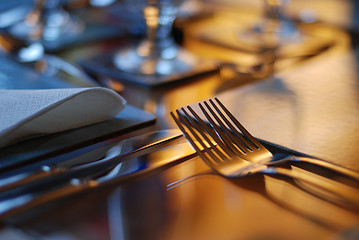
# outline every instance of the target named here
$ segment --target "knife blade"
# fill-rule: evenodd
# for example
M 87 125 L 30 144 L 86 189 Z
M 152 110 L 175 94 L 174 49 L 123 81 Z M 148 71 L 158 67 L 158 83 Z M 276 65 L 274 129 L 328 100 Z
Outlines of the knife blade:
M 137 156 L 126 161 L 119 163 L 115 171 L 111 171 L 107 174 L 99 177 L 90 178 L 85 176 L 84 177 L 68 179 L 61 184 L 53 186 L 50 188 L 38 188 L 37 191 L 29 192 L 16 196 L 0 200 L 0 219 L 2 220 L 29 209 L 41 206 L 41 205 L 76 194 L 80 194 L 87 190 L 107 186 L 118 186 L 127 181 L 134 180 L 165 169 L 190 159 L 197 155 L 188 143 L 180 143 L 179 144 L 168 146 L 153 152 L 146 153 L 143 155 Z
M 88 160 L 89 157 L 87 153 L 83 153 L 79 156 L 75 158 L 71 158 L 60 162 L 53 161 L 53 163 L 47 164 L 43 164 L 35 166 L 31 166 L 22 170 L 16 170 L 15 173 L 8 173 L 4 176 L 0 177 L 0 193 L 2 193 L 31 183 L 40 181 L 50 176 L 61 175 L 79 168 L 83 168 L 89 165 L 96 165 L 99 155 L 109 150 L 109 148 L 114 147 L 113 143 L 101 147 L 89 153 L 93 155 L 96 155 L 95 160 Z M 131 149 L 123 150 L 116 156 L 120 158 L 130 157 L 132 155 L 142 151 L 150 151 L 162 146 L 165 144 L 182 137 L 182 133 L 176 129 L 166 129 L 137 136 L 127 139 L 121 140 L 127 142 L 127 145 L 131 145 Z M 124 148 L 123 143 L 121 148 Z M 101 160 L 103 163 L 104 159 Z

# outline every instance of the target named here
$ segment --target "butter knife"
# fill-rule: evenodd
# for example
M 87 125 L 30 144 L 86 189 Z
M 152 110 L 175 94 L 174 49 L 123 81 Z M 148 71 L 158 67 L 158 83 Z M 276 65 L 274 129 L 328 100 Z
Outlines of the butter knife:
M 83 175 L 77 178 L 72 178 L 62 182 L 62 184 L 56 184 L 50 188 L 39 188 L 35 191 L 27 191 L 26 193 L 0 200 L 0 219 L 4 219 L 29 209 L 32 208 L 38 207 L 51 201 L 68 197 L 71 195 L 78 194 L 90 189 L 106 186 L 116 186 L 127 181 L 136 179 L 140 177 L 144 177 L 157 171 L 163 170 L 174 165 L 190 159 L 197 155 L 187 142 L 174 145 L 168 146 L 159 150 L 141 155 L 120 163 L 111 171 L 106 174 L 101 176 L 89 175 Z
M 64 161 L 47 164 L 42 164 L 23 169 L 17 170 L 13 173 L 8 173 L 4 176 L 0 176 L 0 193 L 29 184 L 30 183 L 40 181 L 50 176 L 64 174 L 70 171 L 75 171 L 78 169 L 85 168 L 91 165 L 96 165 L 99 161 L 103 162 L 108 160 L 109 156 L 104 159 L 98 159 L 79 164 L 79 161 L 72 158 Z M 183 136 L 179 130 L 175 129 L 168 129 L 149 133 L 123 140 L 135 145 L 132 150 L 122 151 L 116 157 L 125 159 L 126 158 L 132 158 L 132 155 L 142 151 L 148 151 L 155 150 L 154 148 L 163 146 L 165 144 Z M 114 146 L 112 145 L 103 146 L 105 153 L 107 149 Z M 87 156 L 82 154 L 82 158 Z M 103 151 L 103 149 L 95 149 L 98 150 Z

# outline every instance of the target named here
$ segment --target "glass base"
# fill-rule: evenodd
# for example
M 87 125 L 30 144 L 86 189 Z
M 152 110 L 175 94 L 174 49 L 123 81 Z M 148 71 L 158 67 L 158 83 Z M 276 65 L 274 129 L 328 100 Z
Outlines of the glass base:
M 302 39 L 302 35 L 294 23 L 290 22 L 285 22 L 281 23 L 276 23 L 274 27 L 269 24 L 259 24 L 253 27 L 243 31 L 239 34 L 239 38 L 244 42 L 259 46 L 271 48 L 293 43 L 299 43 Z
M 177 74 L 189 71 L 195 66 L 197 62 L 196 58 L 186 51 L 177 46 L 165 49 L 161 51 L 161 54 L 155 54 L 155 56 L 141 56 L 139 53 L 140 51 L 137 46 L 129 46 L 121 49 L 116 52 L 113 58 L 113 64 L 119 69 L 123 71 L 136 74 L 151 75 L 166 75 Z
M 172 74 L 161 74 L 157 73 L 153 74 L 149 74 L 141 73 L 141 71 L 126 71 L 118 68 L 114 63 L 116 51 L 115 53 L 111 50 L 93 58 L 81 61 L 79 63 L 82 68 L 91 75 L 98 76 L 100 80 L 107 86 L 109 86 L 118 81 L 125 84 L 129 84 L 152 89 L 171 85 L 194 80 L 199 79 L 203 76 L 205 76 L 218 73 L 219 69 L 218 62 L 207 58 L 202 58 L 195 56 L 183 49 L 181 49 L 178 54 L 178 58 L 185 62 L 184 67 Z M 188 63 L 185 59 L 191 59 Z M 179 63 L 175 59 L 174 62 Z M 184 58 L 183 56 L 188 56 Z M 116 53 L 122 52 L 120 51 Z
M 85 23 L 70 15 L 66 12 L 53 13 L 53 14 L 48 20 L 46 24 L 41 22 L 37 24 L 33 25 L 29 24 L 25 21 L 20 22 L 8 28 L 8 32 L 13 36 L 19 39 L 31 41 L 40 40 L 43 42 L 51 42 L 58 41 L 65 36 L 73 35 L 77 35 L 84 31 L 85 27 Z

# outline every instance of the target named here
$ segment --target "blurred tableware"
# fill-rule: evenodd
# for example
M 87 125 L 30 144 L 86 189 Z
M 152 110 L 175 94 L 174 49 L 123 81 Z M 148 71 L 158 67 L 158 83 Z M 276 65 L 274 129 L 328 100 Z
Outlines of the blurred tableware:
M 214 13 L 212 17 L 196 21 L 184 28 L 185 46 L 193 52 L 210 57 L 220 59 L 225 62 L 230 62 L 244 66 L 250 66 L 276 61 L 275 71 L 280 71 L 300 64 L 310 58 L 322 55 L 337 46 L 347 41 L 348 36 L 346 32 L 334 26 L 317 21 L 313 22 L 307 22 L 296 19 L 293 12 L 290 16 L 285 11 L 290 3 L 288 0 L 280 1 L 267 1 L 262 0 L 258 2 L 265 4 L 267 10 L 272 9 L 269 14 L 259 17 L 256 10 L 239 5 L 237 8 L 219 10 Z M 203 45 L 204 51 L 199 48 L 198 44 Z
M 84 168 L 76 172 L 76 175 L 66 175 L 62 178 L 56 177 L 43 186 L 32 189 L 31 191 L 23 192 L 19 195 L 12 196 L 8 196 L 0 201 L 0 218 L 4 219 L 29 209 L 37 207 L 46 203 L 76 194 L 83 193 L 83 191 L 98 187 L 111 186 L 116 186 L 127 181 L 133 180 L 164 169 L 189 159 L 196 155 L 187 143 L 182 143 L 160 149 L 154 152 L 146 153 L 128 160 L 121 162 L 121 158 L 114 157 L 113 161 L 100 164 Z M 110 150 L 107 157 L 111 157 L 114 152 L 118 154 L 118 149 L 113 152 Z M 110 164 L 112 170 L 108 171 Z M 70 176 L 74 177 L 69 179 Z
M 180 5 L 186 0 L 123 0 L 124 7 L 131 9 L 128 11 L 142 12 L 146 25 L 146 37 L 137 45 L 124 46 L 117 51 L 113 58 L 114 65 L 119 69 L 126 72 L 143 75 L 174 75 L 186 72 L 191 71 L 194 66 L 197 62 L 196 58 L 176 44 L 171 34 L 172 26 L 174 20 L 179 10 Z
M 192 146 L 205 162 L 215 171 L 222 176 L 232 178 L 243 177 L 258 173 L 271 176 L 284 176 L 314 187 L 315 193 L 322 197 L 327 197 L 331 197 L 327 200 L 353 208 L 358 209 L 359 205 L 359 189 L 353 187 L 306 171 L 299 172 L 284 168 L 278 167 L 272 167 L 271 162 L 274 156 L 243 127 L 225 107 L 216 99 L 218 106 L 211 100 L 209 100 L 210 104 L 204 100 L 205 107 L 200 103 L 199 105 L 208 122 L 206 122 L 189 106 L 180 110 L 176 110 L 177 116 L 172 112 L 171 115 Z M 293 156 L 279 160 L 286 161 L 296 161 L 297 159 L 311 162 L 338 172 L 340 174 L 358 180 L 359 173 L 328 163 L 321 163 L 320 160 L 310 160 L 310 158 L 298 158 Z
M 60 0 L 34 0 L 34 4 L 33 8 L 26 16 L 23 20 L 8 27 L 7 31 L 12 35 L 17 38 L 28 41 L 46 41 L 50 42 L 55 41 L 60 41 L 66 35 L 77 35 L 84 31 L 84 24 L 73 16 L 63 8 L 64 1 Z
M 286 9 L 291 0 L 263 0 L 264 4 L 264 12 L 262 18 L 251 28 L 246 30 L 240 34 L 240 38 L 246 42 L 264 46 L 265 47 L 275 47 L 293 42 L 297 42 L 301 40 L 301 34 L 293 20 L 287 15 Z

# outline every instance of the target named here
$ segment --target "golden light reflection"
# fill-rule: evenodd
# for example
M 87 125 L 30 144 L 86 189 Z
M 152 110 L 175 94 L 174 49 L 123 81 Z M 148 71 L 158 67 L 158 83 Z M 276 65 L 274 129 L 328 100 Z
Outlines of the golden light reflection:
M 147 25 L 152 28 L 157 27 L 159 23 L 159 9 L 156 7 L 150 6 L 148 6 L 144 8 L 144 14 L 146 21 Z
M 12 48 L 12 44 L 4 37 L 6 36 L 0 35 L 0 47 L 1 49 L 6 51 Z

